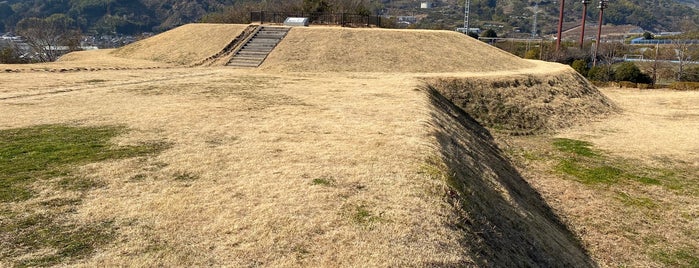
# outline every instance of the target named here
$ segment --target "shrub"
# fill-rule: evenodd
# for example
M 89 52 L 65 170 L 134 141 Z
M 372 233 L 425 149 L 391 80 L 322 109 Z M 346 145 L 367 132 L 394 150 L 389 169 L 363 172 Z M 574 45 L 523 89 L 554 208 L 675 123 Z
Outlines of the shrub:
M 540 48 L 533 48 L 527 51 L 526 52 L 524 56 L 525 59 L 539 59 L 540 57 Z
M 5 48 L 0 48 L 0 64 L 5 63 L 5 64 L 9 64 L 26 63 L 26 61 L 21 58 L 20 57 L 18 52 L 16 48 L 11 47 L 7 47 Z
M 593 66 L 588 72 L 588 78 L 591 80 L 606 82 L 611 81 L 614 76 L 614 71 L 608 66 Z
M 638 84 L 633 82 L 625 81 L 620 81 L 619 83 L 619 87 L 622 88 L 637 88 L 638 86 Z
M 670 85 L 669 88 L 676 90 L 681 90 L 685 91 L 690 90 L 699 90 L 699 82 L 675 82 Z
M 691 67 L 686 69 L 682 75 L 681 80 L 681 81 L 688 82 L 699 82 L 699 66 L 695 66 L 697 67 Z
M 619 64 L 616 68 L 614 73 L 614 77 L 616 81 L 627 81 L 635 83 L 649 83 L 652 81 L 648 75 L 642 73 L 638 67 L 634 63 L 630 62 L 626 62 Z
M 497 38 L 497 34 L 494 30 L 490 29 L 489 29 L 485 31 L 481 34 L 481 37 L 490 38 Z
M 647 40 L 655 39 L 654 38 L 654 36 L 649 32 L 644 32 L 643 34 L 643 38 Z
M 639 89 L 651 89 L 655 87 L 651 84 L 648 84 L 641 83 L 637 84 L 637 86 Z
M 587 61 L 582 59 L 580 59 L 573 61 L 573 63 L 571 65 L 572 68 L 582 75 L 586 77 L 588 76 L 588 72 L 589 70 Z

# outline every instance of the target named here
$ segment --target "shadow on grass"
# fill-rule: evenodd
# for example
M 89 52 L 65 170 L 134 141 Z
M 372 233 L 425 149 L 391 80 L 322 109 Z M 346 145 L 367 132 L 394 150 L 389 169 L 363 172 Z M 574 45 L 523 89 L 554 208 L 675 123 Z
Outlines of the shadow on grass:
M 457 195 L 451 200 L 461 219 L 452 226 L 463 231 L 463 246 L 468 249 L 470 257 L 478 266 L 487 267 L 593 267 L 597 266 L 575 235 L 564 225 L 542 198 L 524 179 L 496 145 L 490 133 L 467 114 L 433 89 L 427 89 L 434 110 L 430 124 L 436 129 L 434 134 L 440 146 L 442 168 L 449 185 Z M 443 266 L 459 266 L 459 264 L 441 264 Z

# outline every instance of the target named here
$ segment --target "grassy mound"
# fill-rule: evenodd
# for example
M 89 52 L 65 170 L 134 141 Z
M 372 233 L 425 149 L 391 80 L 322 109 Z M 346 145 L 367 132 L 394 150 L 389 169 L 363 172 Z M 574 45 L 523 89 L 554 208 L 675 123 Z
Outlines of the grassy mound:
M 248 26 L 246 25 L 224 24 L 188 24 L 169 31 L 115 50 L 110 54 L 120 57 L 134 59 L 140 59 L 184 65 L 190 65 L 198 62 L 221 51 L 226 46 Z
M 520 69 L 533 67 L 532 63 L 459 33 L 448 31 L 418 30 L 364 29 L 317 27 L 293 28 L 285 38 L 274 50 L 260 68 L 265 70 L 303 72 L 424 72 L 428 73 L 447 72 L 482 72 Z
M 98 181 L 102 186 L 83 191 L 56 189 L 56 195 L 44 196 L 42 191 L 22 202 L 77 203 L 60 207 L 73 210 L 66 228 L 85 222 L 94 229 L 75 229 L 96 243 L 78 243 L 92 246 L 78 255 L 55 254 L 59 260 L 89 266 L 120 266 L 137 264 L 143 266 L 351 266 L 361 262 L 368 266 L 439 267 L 555 265 L 584 266 L 591 263 L 582 248 L 531 188 L 521 180 L 484 129 L 439 94 L 417 90 L 422 82 L 412 74 L 330 74 L 321 77 L 311 74 L 275 75 L 221 68 L 212 69 L 194 68 L 109 73 L 111 81 L 169 74 L 166 79 L 121 84 L 117 89 L 110 81 L 93 84 L 90 89 L 43 96 L 0 100 L 0 112 L 11 112 L 14 116 L 0 118 L 0 126 L 12 129 L 38 123 L 83 122 L 87 125 L 122 125 L 134 130 L 113 140 L 114 150 L 149 140 L 167 141 L 169 147 L 163 153 L 84 164 L 71 169 L 75 177 Z M 6 243 L 19 249 L 1 260 L 0 266 L 18 265 L 23 260 L 61 246 L 51 241 L 23 251 L 15 240 Z M 52 184 L 13 183 L 14 188 L 53 190 Z M 84 74 L 74 73 L 45 75 L 52 80 L 59 77 L 82 81 Z M 21 91 L 29 82 L 25 78 L 12 86 Z M 8 211 L 22 211 L 25 207 L 7 203 Z M 198 73 L 202 75 L 176 78 L 178 72 Z M 19 223 L 25 218 L 9 214 L 6 218 Z M 53 263 L 41 258 L 29 264 Z M 31 74 L 11 74 L 24 77 Z
M 466 111 L 483 125 L 508 133 L 516 135 L 525 135 L 546 132 L 583 123 L 602 115 L 618 111 L 618 107 L 581 76 L 571 69 L 541 74 L 523 74 L 504 76 L 457 78 L 445 78 L 427 79 L 428 87 L 435 89 Z

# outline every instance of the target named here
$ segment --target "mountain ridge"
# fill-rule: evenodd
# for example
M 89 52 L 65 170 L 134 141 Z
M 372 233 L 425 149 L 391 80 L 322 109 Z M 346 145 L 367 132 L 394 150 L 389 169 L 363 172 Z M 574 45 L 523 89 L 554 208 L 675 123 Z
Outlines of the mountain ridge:
M 302 7 L 304 1 L 222 0 L 144 0 L 128 1 L 106 0 L 0 0 L 0 32 L 12 31 L 17 23 L 23 19 L 33 17 L 46 17 L 56 14 L 62 14 L 72 19 L 76 27 L 87 33 L 115 33 L 130 34 L 146 32 L 161 32 L 188 23 L 201 21 L 205 16 L 212 14 L 224 14 L 228 10 L 237 10 L 240 17 L 244 8 L 267 9 L 271 6 L 278 5 Z M 509 32 L 532 33 L 535 15 L 538 21 L 537 34 L 543 35 L 555 32 L 558 18 L 559 3 L 554 0 L 527 1 L 501 0 L 470 0 L 471 27 L 493 28 L 500 33 Z M 605 11 L 605 23 L 618 25 L 627 24 L 639 26 L 649 31 L 686 31 L 697 28 L 699 24 L 699 0 L 620 0 L 609 2 L 609 6 Z M 420 9 L 420 0 L 397 1 L 383 0 L 365 0 L 361 1 L 325 0 L 331 4 L 330 8 L 340 9 L 346 2 L 364 6 L 363 11 L 375 14 L 391 16 L 404 15 L 419 15 L 422 19 L 410 27 L 417 28 L 446 29 L 452 30 L 463 25 L 463 0 L 450 0 L 432 1 L 435 6 L 429 9 Z M 565 23 L 581 21 L 582 6 L 581 2 L 568 0 L 565 9 Z M 598 15 L 597 1 L 592 1 L 588 6 L 588 21 L 595 21 Z

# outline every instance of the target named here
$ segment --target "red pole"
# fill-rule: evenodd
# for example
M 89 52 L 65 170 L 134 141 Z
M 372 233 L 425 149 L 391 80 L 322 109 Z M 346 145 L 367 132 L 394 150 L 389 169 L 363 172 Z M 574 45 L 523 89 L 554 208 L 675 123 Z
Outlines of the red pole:
M 593 66 L 596 66 L 597 60 L 598 50 L 601 44 L 600 42 L 601 38 L 601 34 L 602 28 L 604 8 L 606 7 L 606 0 L 600 0 L 600 4 L 599 6 L 600 10 L 598 24 L 598 29 L 596 42 L 593 59 Z
M 585 31 L 586 21 L 587 8 L 589 1 L 590 0 L 583 0 L 582 3 L 584 7 L 583 8 L 582 22 L 581 29 L 581 33 L 579 43 L 580 49 L 582 49 L 583 48 Z
M 562 32 L 562 27 L 564 14 L 564 10 L 565 0 L 560 0 L 560 8 L 559 17 L 558 30 L 556 44 L 556 51 L 558 52 L 560 49 L 561 38 Z

